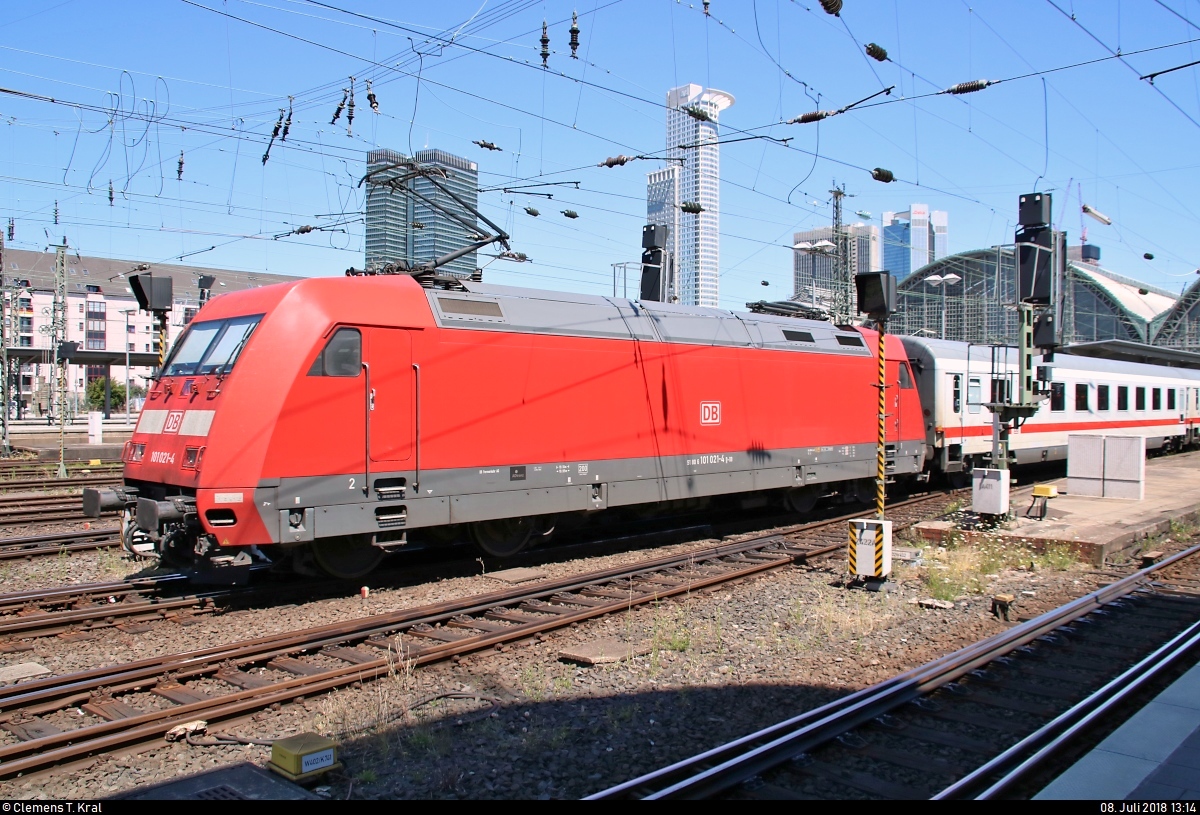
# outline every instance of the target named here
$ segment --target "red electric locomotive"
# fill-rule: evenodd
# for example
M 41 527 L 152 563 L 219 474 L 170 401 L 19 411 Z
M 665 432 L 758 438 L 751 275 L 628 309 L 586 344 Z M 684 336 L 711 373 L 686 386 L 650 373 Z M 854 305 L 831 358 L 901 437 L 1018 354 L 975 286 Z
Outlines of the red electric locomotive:
M 876 334 L 810 320 L 453 281 L 426 287 L 408 275 L 309 279 L 220 296 L 207 303 L 172 349 L 124 452 L 124 487 L 86 493 L 85 512 L 124 508 L 126 546 L 189 564 L 201 574 L 243 574 L 254 553 L 288 553 L 335 576 L 359 576 L 373 568 L 386 550 L 407 544 L 409 532 L 464 525 L 484 553 L 513 555 L 558 519 L 619 507 L 739 493 L 769 493 L 802 512 L 830 491 L 873 493 L 876 421 Z M 888 473 L 900 476 L 921 473 L 926 450 L 921 408 L 901 342 L 888 342 Z

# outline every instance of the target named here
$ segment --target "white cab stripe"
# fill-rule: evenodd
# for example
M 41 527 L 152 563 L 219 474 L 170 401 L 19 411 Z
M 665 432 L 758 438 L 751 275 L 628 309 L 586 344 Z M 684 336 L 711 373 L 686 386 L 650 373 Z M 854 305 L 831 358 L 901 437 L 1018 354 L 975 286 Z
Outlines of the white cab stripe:
M 164 410 L 142 410 L 135 432 L 150 434 L 160 434 L 164 427 L 168 411 Z

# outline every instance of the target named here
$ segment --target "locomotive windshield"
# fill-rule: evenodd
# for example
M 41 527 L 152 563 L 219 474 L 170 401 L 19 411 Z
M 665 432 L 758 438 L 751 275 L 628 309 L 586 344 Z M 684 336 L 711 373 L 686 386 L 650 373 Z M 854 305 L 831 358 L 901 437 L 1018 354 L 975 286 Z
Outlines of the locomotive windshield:
M 175 345 L 164 366 L 163 375 L 167 376 L 228 373 L 263 315 L 250 315 L 226 319 L 193 323 Z

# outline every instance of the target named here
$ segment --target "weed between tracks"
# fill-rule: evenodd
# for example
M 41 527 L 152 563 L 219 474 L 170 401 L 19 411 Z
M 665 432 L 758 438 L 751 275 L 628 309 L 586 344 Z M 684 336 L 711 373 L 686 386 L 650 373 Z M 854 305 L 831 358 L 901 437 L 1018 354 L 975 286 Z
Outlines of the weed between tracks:
M 1079 563 L 1077 553 L 1067 545 L 1051 544 L 1044 552 L 1036 552 L 1028 546 L 999 535 L 982 537 L 969 544 L 963 542 L 961 538 L 952 534 L 942 546 L 925 546 L 923 554 L 926 564 L 918 574 L 930 596 L 937 600 L 953 601 L 962 597 L 985 592 L 989 583 L 1003 570 L 1020 568 L 1034 570 L 1041 569 L 1065 571 L 1075 568 Z

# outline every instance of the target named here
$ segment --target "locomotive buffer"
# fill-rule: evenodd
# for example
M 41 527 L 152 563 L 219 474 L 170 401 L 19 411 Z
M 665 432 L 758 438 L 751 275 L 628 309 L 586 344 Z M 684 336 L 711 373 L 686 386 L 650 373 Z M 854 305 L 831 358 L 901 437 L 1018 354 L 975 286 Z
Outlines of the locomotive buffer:
M 895 278 L 887 271 L 861 273 L 855 276 L 859 311 L 866 314 L 876 325 L 878 333 L 877 428 L 876 513 L 872 519 L 854 519 L 849 522 L 848 560 L 850 573 L 854 576 L 854 585 L 860 585 L 872 591 L 882 590 L 891 569 L 891 522 L 885 519 L 886 473 L 886 358 L 885 343 L 887 318 L 896 311 L 897 295 Z

